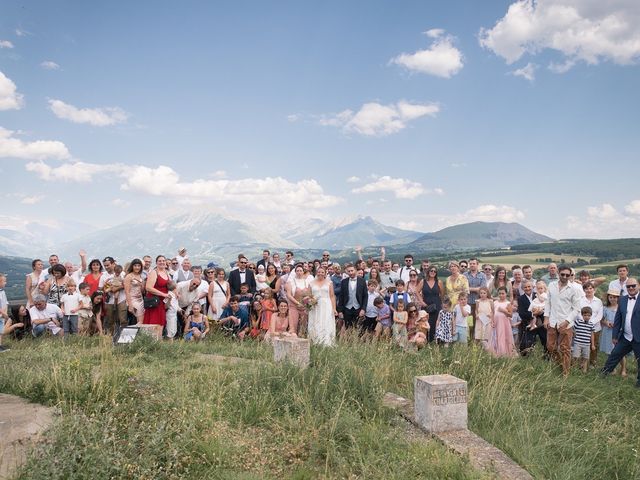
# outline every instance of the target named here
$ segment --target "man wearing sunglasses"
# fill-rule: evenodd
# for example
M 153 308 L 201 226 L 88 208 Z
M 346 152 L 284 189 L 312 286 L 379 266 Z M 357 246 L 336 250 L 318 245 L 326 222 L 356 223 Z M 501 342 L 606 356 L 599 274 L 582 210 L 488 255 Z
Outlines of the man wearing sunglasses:
M 547 347 L 550 357 L 557 361 L 562 367 L 563 375 L 568 376 L 571 363 L 571 348 L 573 333 L 573 326 L 577 317 L 580 313 L 581 307 L 581 294 L 570 284 L 571 268 L 563 264 L 559 269 L 559 278 L 557 282 L 551 282 L 548 288 L 548 296 L 544 313 L 544 326 L 547 330 Z
M 636 384 L 636 388 L 640 388 L 640 307 L 637 302 L 638 298 L 638 279 L 630 277 L 626 279 L 627 296 L 620 296 L 618 309 L 615 315 L 613 330 L 612 334 L 613 338 L 614 347 L 605 364 L 602 370 L 603 375 L 609 375 L 627 354 L 633 351 L 638 363 L 638 374 Z
M 230 272 L 228 281 L 230 286 L 231 295 L 240 295 L 240 287 L 242 283 L 247 283 L 250 292 L 255 294 L 256 288 L 256 281 L 254 272 L 247 267 L 249 263 L 247 257 L 240 257 L 238 263 L 238 268 L 233 270 Z

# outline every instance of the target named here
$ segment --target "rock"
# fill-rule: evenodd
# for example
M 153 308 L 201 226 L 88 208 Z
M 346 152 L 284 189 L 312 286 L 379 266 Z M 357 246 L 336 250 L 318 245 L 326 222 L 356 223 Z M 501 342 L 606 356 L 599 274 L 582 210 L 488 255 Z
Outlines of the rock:
M 467 429 L 467 382 L 451 375 L 436 375 L 415 377 L 414 384 L 414 408 L 416 421 L 427 431 L 432 433 L 463 429 Z
M 310 340 L 297 337 L 285 336 L 281 337 L 273 337 L 274 355 L 274 361 L 279 362 L 287 361 L 301 368 L 305 368 L 308 367 L 310 360 Z
M 11 478 L 26 459 L 26 454 L 33 442 L 37 441 L 41 433 L 53 423 L 53 409 L 32 403 L 24 399 L 13 395 L 0 394 L 0 479 Z

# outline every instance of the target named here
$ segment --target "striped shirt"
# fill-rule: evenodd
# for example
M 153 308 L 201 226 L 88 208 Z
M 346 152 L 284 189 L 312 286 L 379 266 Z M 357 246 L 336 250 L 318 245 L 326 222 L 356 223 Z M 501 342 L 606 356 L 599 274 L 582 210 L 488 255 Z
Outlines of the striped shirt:
M 574 326 L 574 330 L 575 334 L 574 339 L 575 343 L 582 345 L 591 345 L 591 337 L 594 330 L 594 326 L 591 322 L 586 322 L 582 319 L 579 319 Z

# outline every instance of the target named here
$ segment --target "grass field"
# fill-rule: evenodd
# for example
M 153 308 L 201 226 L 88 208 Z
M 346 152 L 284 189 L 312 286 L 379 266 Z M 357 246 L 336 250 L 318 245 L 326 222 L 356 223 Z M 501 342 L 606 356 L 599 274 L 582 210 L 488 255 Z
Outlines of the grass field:
M 481 263 L 487 263 L 495 265 L 501 265 L 509 269 L 514 265 L 531 265 L 534 269 L 539 268 L 545 268 L 548 266 L 548 262 L 536 262 L 536 259 L 545 258 L 550 258 L 556 263 L 561 264 L 560 260 L 562 259 L 566 262 L 574 262 L 579 258 L 589 261 L 592 257 L 582 257 L 571 255 L 563 255 L 559 256 L 548 252 L 537 252 L 533 253 L 526 253 L 510 255 L 494 256 L 480 256 L 479 258 Z
M 19 475 L 23 479 L 115 478 L 158 479 L 183 478 L 255 479 L 264 478 L 445 478 L 449 479 L 488 478 L 434 441 L 409 436 L 406 424 L 381 404 L 383 394 L 388 390 L 412 399 L 413 376 L 448 372 L 469 381 L 469 428 L 501 448 L 537 478 L 574 479 L 590 478 L 625 479 L 640 478 L 640 394 L 631 381 L 615 377 L 600 379 L 594 371 L 585 375 L 576 372 L 564 381 L 557 368 L 537 356 L 525 359 L 493 359 L 477 348 L 427 348 L 417 353 L 405 353 L 387 344 L 375 345 L 344 341 L 334 348 L 312 348 L 312 366 L 304 371 L 270 362 L 272 351 L 266 344 L 240 344 L 214 336 L 201 345 L 144 341 L 115 349 L 104 339 L 77 339 L 66 344 L 50 340 L 13 343 L 11 351 L 1 355 L 0 392 L 16 394 L 58 408 L 61 415 Z M 223 365 L 202 354 L 241 356 L 252 361 Z

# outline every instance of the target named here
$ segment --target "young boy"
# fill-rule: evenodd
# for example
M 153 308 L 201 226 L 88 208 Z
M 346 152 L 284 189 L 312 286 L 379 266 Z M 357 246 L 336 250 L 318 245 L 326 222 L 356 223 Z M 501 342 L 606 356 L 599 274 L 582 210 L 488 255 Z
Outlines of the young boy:
M 253 301 L 254 295 L 249 292 L 249 287 L 247 283 L 242 283 L 240 286 L 240 294 L 238 295 L 239 305 L 244 308 L 248 311 L 250 311 L 251 305 Z
M 86 335 L 89 331 L 93 314 L 90 293 L 90 284 L 83 282 L 79 284 L 79 292 L 80 294 L 78 312 L 78 333 L 82 336 Z
M 512 307 L 513 311 L 511 320 L 512 334 L 515 346 L 517 347 L 520 345 L 520 341 L 519 337 L 520 327 L 522 320 L 517 310 L 518 308 L 518 300 L 514 299 L 512 302 Z
M 403 300 L 405 306 L 411 301 L 410 297 L 406 291 L 405 293 L 405 282 L 400 279 L 395 282 L 396 287 L 396 291 L 391 295 L 389 301 L 389 305 L 392 311 L 396 311 L 397 307 L 398 300 L 401 299 Z
M 389 338 L 391 335 L 391 328 L 392 324 L 391 313 L 390 307 L 384 302 L 383 298 L 379 297 L 374 300 L 374 305 L 377 310 L 377 317 L 376 319 L 377 323 L 375 329 L 375 338 L 378 338 L 382 334 L 384 338 Z
M 177 285 L 175 281 L 169 281 L 167 285 L 168 295 L 164 300 L 166 311 L 166 335 L 172 342 L 176 334 L 178 326 L 177 313 L 180 308 L 176 291 Z
M 76 290 L 76 285 L 73 280 L 69 280 L 67 284 L 67 292 L 60 299 L 63 315 L 63 327 L 64 337 L 67 338 L 71 335 L 78 333 L 78 314 L 80 307 L 80 295 Z
M 375 305 L 374 301 L 382 295 L 377 291 L 378 283 L 376 280 L 370 280 L 367 282 L 368 292 L 368 301 L 365 312 L 365 319 L 362 326 L 361 334 L 363 334 L 374 331 L 378 315 L 378 310 Z
M 7 281 L 5 274 L 0 274 L 0 352 L 8 351 L 10 349 L 2 345 L 2 337 L 4 330 L 5 322 L 9 320 L 8 309 L 8 301 L 6 295 L 5 289 Z
M 590 351 L 595 351 L 595 343 L 594 326 L 590 321 L 592 314 L 592 310 L 590 306 L 586 306 L 581 309 L 581 315 L 574 324 L 574 335 L 573 358 L 576 359 L 582 359 L 582 371 L 587 372 L 590 355 Z
M 467 318 L 471 313 L 471 308 L 467 302 L 467 296 L 465 293 L 461 293 L 458 298 L 458 303 L 454 309 L 454 313 L 456 329 L 456 334 L 455 341 L 464 344 L 468 343 L 468 327 Z

